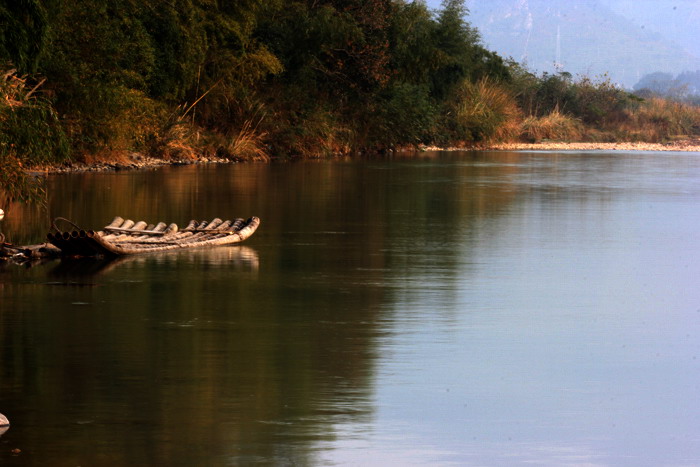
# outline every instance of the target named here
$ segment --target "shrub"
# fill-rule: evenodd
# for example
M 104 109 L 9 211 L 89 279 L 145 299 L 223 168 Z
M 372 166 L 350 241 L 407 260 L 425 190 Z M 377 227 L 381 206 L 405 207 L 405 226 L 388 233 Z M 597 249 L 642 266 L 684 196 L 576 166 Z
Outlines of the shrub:
M 50 101 L 41 95 L 39 89 L 44 80 L 30 87 L 27 77 L 18 76 L 15 70 L 7 70 L 0 79 L 0 144 L 6 154 L 12 153 L 19 160 L 28 166 L 54 162 L 61 162 L 69 156 L 69 148 L 65 133 L 56 113 Z
M 345 124 L 336 116 L 331 113 L 320 110 L 311 114 L 301 129 L 299 142 L 295 146 L 300 149 L 300 154 L 307 157 L 314 157 L 345 154 L 351 151 L 357 140 L 357 132 L 353 130 L 350 126 Z
M 403 83 L 397 83 L 385 90 L 378 98 L 376 109 L 369 109 L 366 116 L 359 120 L 363 122 L 367 128 L 368 140 L 356 143 L 362 145 L 380 148 L 396 145 L 407 145 L 431 142 L 436 128 L 438 112 L 435 105 L 430 98 L 428 87 Z
M 101 154 L 105 157 L 121 157 L 128 152 L 146 150 L 150 143 L 164 126 L 167 119 L 166 105 L 147 97 L 142 91 L 131 89 L 125 86 L 106 83 L 88 82 L 80 89 L 75 89 L 73 98 L 84 103 L 67 114 L 63 122 L 71 144 L 78 155 L 83 158 L 90 154 Z
M 42 179 L 28 175 L 22 164 L 13 151 L 7 151 L 7 147 L 0 147 L 0 176 L 0 205 L 7 206 L 14 201 L 45 202 L 45 192 Z
M 626 109 L 633 107 L 639 100 L 634 96 L 621 89 L 606 77 L 596 81 L 584 76 L 571 85 L 571 98 L 568 104 L 568 112 L 581 119 L 584 123 L 596 125 L 604 125 L 623 121 L 626 117 Z
M 44 201 L 45 195 L 42 180 L 27 174 L 26 168 L 49 162 L 59 162 L 68 157 L 68 147 L 66 138 L 57 116 L 50 102 L 41 95 L 38 91 L 43 81 L 30 87 L 27 78 L 18 76 L 15 70 L 7 70 L 0 78 L 0 200 L 4 206 L 12 200 L 29 201 Z
M 544 73 L 539 77 L 529 72 L 516 64 L 511 64 L 512 76 L 511 85 L 520 104 L 527 116 L 545 117 L 555 111 L 575 117 L 587 124 L 601 125 L 618 122 L 626 118 L 626 110 L 638 104 L 639 100 L 636 96 L 628 93 L 613 83 L 605 76 L 595 79 L 584 76 L 574 79 L 570 73 L 562 72 L 555 74 Z

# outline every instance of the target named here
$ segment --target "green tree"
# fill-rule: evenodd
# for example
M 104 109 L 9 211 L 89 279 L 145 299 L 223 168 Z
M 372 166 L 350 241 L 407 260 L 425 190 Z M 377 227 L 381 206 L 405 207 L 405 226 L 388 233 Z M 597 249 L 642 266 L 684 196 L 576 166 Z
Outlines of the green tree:
M 495 53 L 487 50 L 481 45 L 478 31 L 465 20 L 468 12 L 463 0 L 443 0 L 442 8 L 438 14 L 436 28 L 434 34 L 435 53 L 437 65 L 431 74 L 433 94 L 439 99 L 445 99 L 449 94 L 454 86 L 466 78 L 473 82 L 485 77 L 501 81 L 506 81 L 510 79 L 508 68 L 502 58 Z

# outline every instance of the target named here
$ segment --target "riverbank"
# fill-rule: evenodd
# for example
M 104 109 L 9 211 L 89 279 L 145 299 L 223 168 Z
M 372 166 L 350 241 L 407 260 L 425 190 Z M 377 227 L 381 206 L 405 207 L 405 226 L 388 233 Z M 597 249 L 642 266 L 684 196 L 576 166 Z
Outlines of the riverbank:
M 135 153 L 127 158 L 116 162 L 99 160 L 88 162 L 74 161 L 51 165 L 50 164 L 32 168 L 29 172 L 33 175 L 41 175 L 71 173 L 133 170 L 155 168 L 166 166 L 177 166 L 197 164 L 213 164 L 236 163 L 241 161 L 213 156 L 201 156 L 184 159 L 160 158 L 147 156 L 137 153 Z
M 635 151 L 662 152 L 700 152 L 700 139 L 688 139 L 662 143 L 632 142 L 598 143 L 586 142 L 559 142 L 549 141 L 534 143 L 524 143 L 518 142 L 493 144 L 474 148 L 482 150 L 523 151 Z M 171 159 L 150 157 L 136 153 L 118 162 L 104 161 L 82 162 L 70 162 L 34 168 L 31 173 L 35 175 L 69 173 L 133 170 L 172 166 L 198 164 L 215 164 L 236 163 L 240 161 L 214 156 L 203 156 L 186 159 Z M 471 149 L 462 147 L 452 147 L 446 148 L 434 146 L 422 146 L 416 150 L 425 151 L 457 151 Z M 409 152 L 415 149 L 405 148 L 401 152 Z

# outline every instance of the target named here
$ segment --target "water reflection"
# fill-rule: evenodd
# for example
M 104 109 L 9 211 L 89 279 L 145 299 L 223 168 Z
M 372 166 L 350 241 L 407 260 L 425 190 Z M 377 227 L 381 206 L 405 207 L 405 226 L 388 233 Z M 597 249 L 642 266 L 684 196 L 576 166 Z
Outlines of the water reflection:
M 692 212 L 700 196 L 700 166 L 696 155 L 645 155 L 481 153 L 427 154 L 415 159 L 315 162 L 294 164 L 172 168 L 161 171 L 57 177 L 51 181 L 50 215 L 69 217 L 88 229 L 105 225 L 114 216 L 182 223 L 195 218 L 260 216 L 264 224 L 243 246 L 169 252 L 111 262 L 57 262 L 31 268 L 0 264 L 0 409 L 16 423 L 0 445 L 0 463 L 11 465 L 239 465 L 243 464 L 460 465 L 654 465 L 698 460 L 697 404 L 698 336 L 696 277 L 700 277 L 696 222 Z M 14 240 L 41 241 L 49 214 L 15 208 L 2 229 Z M 3 446 L 19 446 L 26 455 L 13 458 Z
M 48 277 L 62 279 L 87 278 L 107 273 L 113 269 L 135 262 L 140 267 L 144 267 L 145 263 L 150 262 L 158 263 L 162 267 L 174 267 L 180 262 L 186 262 L 206 266 L 225 267 L 237 272 L 245 271 L 256 275 L 259 268 L 259 258 L 255 249 L 241 245 L 174 251 L 158 252 L 142 255 L 111 257 L 68 258 L 60 260 L 48 260 L 30 263 L 29 266 L 43 265 L 50 264 L 54 266 L 47 272 Z

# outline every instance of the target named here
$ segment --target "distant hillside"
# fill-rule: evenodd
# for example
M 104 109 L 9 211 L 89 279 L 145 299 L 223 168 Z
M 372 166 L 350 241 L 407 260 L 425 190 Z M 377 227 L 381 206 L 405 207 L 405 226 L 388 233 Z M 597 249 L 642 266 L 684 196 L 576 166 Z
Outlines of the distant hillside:
M 658 72 L 645 75 L 634 87 L 635 91 L 647 90 L 662 96 L 678 99 L 692 99 L 694 102 L 700 95 L 700 70 L 693 72 L 687 71 L 674 77 L 672 74 Z
M 678 44 L 695 57 L 700 57 L 700 7 L 700 2 L 696 0 L 600 0 L 600 2 L 631 21 L 637 26 L 646 30 L 660 33 L 666 38 Z
M 677 74 L 684 70 L 700 69 L 700 58 L 692 55 L 679 45 L 653 31 L 652 27 L 643 27 L 617 13 L 630 11 L 621 0 L 469 0 L 467 4 L 471 12 L 469 20 L 479 30 L 486 45 L 500 54 L 526 63 L 531 69 L 539 71 L 553 71 L 561 69 L 577 74 L 596 76 L 607 72 L 612 80 L 630 88 L 646 74 L 659 71 Z M 608 6 L 615 3 L 616 12 Z

